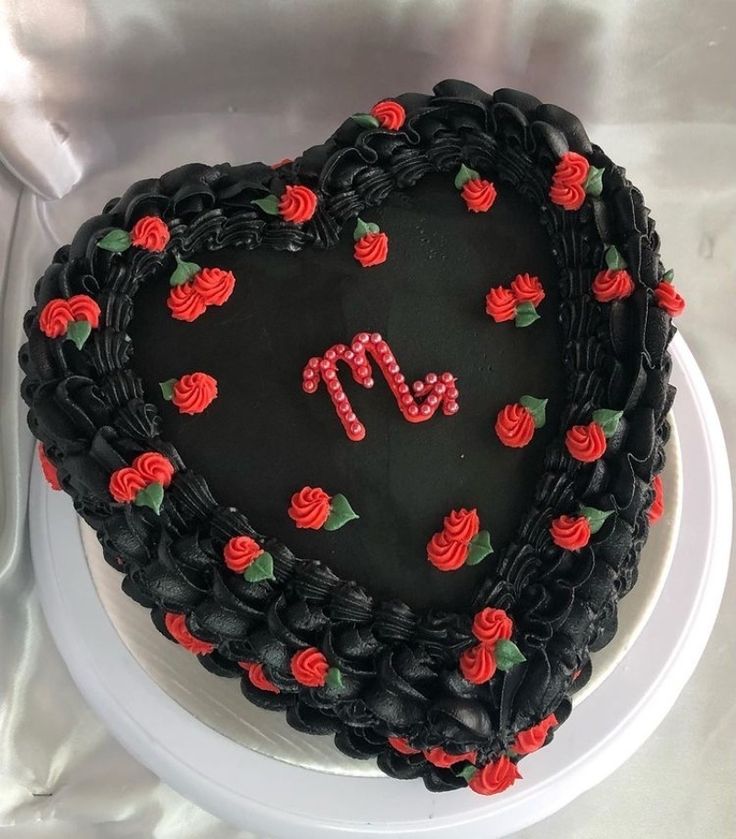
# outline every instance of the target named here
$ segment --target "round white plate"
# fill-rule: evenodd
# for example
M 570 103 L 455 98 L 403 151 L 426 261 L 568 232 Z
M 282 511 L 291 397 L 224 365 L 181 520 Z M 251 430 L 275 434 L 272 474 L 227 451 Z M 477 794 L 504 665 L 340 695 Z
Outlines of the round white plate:
M 679 390 L 675 411 L 681 447 L 683 483 L 682 521 L 669 574 L 647 624 L 622 661 L 574 713 L 574 719 L 560 729 L 552 745 L 522 762 L 523 780 L 502 795 L 486 798 L 465 790 L 443 795 L 429 794 L 420 781 L 400 782 L 386 778 L 327 774 L 273 760 L 244 747 L 193 717 L 147 675 L 122 641 L 97 594 L 86 560 L 75 515 L 67 497 L 47 491 L 37 468 L 32 477 L 30 515 L 32 552 L 41 601 L 59 649 L 81 691 L 120 742 L 144 764 L 189 799 L 232 823 L 273 837 L 402 836 L 459 837 L 474 828 L 490 838 L 509 834 L 547 816 L 608 775 L 630 756 L 663 718 L 691 674 L 713 626 L 725 582 L 731 537 L 731 492 L 725 444 L 710 393 L 684 341 L 678 335 L 672 346 L 674 361 L 673 379 Z

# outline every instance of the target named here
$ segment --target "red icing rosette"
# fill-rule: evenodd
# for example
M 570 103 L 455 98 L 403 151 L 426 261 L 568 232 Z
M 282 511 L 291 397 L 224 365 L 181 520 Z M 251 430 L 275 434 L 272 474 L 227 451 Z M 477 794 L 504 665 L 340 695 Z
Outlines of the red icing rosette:
M 587 425 L 575 425 L 566 432 L 565 444 L 570 455 L 575 459 L 584 463 L 592 462 L 598 459 L 605 453 L 607 445 L 605 433 L 599 424 L 593 421 Z
M 290 667 L 292 674 L 298 683 L 308 687 L 322 687 L 326 681 L 329 665 L 323 653 L 315 647 L 309 647 L 295 653 L 291 658 Z
M 57 298 L 49 301 L 43 308 L 39 317 L 39 327 L 46 337 L 53 338 L 58 338 L 65 334 L 70 323 L 74 321 L 74 315 L 68 301 L 66 300 Z
M 594 298 L 599 302 L 604 303 L 627 298 L 634 292 L 634 282 L 628 271 L 624 269 L 607 269 L 599 272 L 594 279 L 591 288 Z
M 371 108 L 370 112 L 371 116 L 375 117 L 382 128 L 395 131 L 400 129 L 403 125 L 406 117 L 405 110 L 402 105 L 394 100 L 386 99 L 378 102 Z
M 491 607 L 487 607 L 475 614 L 472 626 L 472 634 L 482 643 L 492 647 L 500 640 L 510 640 L 513 632 L 513 622 L 504 610 Z
M 178 408 L 180 413 L 191 415 L 200 413 L 206 409 L 218 395 L 217 380 L 208 374 L 201 372 L 194 372 L 180 377 L 173 385 L 171 402 Z
M 654 290 L 654 297 L 658 306 L 665 311 L 672 317 L 680 316 L 685 308 L 685 300 L 677 291 L 672 283 L 668 282 L 660 282 Z
M 301 223 L 311 220 L 316 210 L 318 201 L 317 196 L 311 189 L 302 185 L 287 185 L 283 194 L 278 202 L 278 210 L 282 218 L 288 222 Z
M 130 466 L 126 466 L 113 472 L 110 478 L 108 486 L 110 494 L 117 503 L 132 503 L 135 499 L 139 491 L 143 490 L 147 486 L 148 482 L 140 473 L 138 470 Z
M 664 513 L 665 508 L 664 501 L 664 493 L 662 481 L 660 475 L 655 475 L 652 481 L 652 486 L 654 490 L 654 498 L 650 507 L 647 513 L 648 520 L 650 525 L 656 523 Z
M 469 510 L 465 508 L 451 511 L 443 520 L 443 531 L 448 538 L 462 543 L 467 544 L 478 535 L 480 528 L 480 523 L 478 514 L 476 509 Z
M 517 766 L 504 754 L 497 760 L 477 770 L 468 783 L 469 788 L 478 794 L 489 795 L 499 793 L 510 787 L 518 779 L 522 777 L 519 772 Z
M 469 211 L 477 213 L 488 211 L 496 200 L 497 194 L 494 184 L 483 178 L 471 178 L 464 183 L 461 190 L 461 195 Z
M 215 649 L 215 645 L 197 638 L 191 633 L 186 624 L 186 616 L 183 614 L 167 612 L 164 618 L 166 628 L 169 633 L 177 643 L 190 652 L 196 655 L 203 655 L 211 653 Z
M 393 736 L 387 738 L 388 744 L 396 751 L 404 755 L 412 755 L 421 753 L 419 749 L 415 749 L 409 745 L 408 741 L 404 738 Z
M 79 294 L 71 297 L 67 302 L 72 312 L 74 321 L 85 321 L 89 323 L 92 329 L 98 328 L 101 311 L 99 306 L 96 301 L 89 296 L 84 294 Z
M 585 201 L 585 185 L 590 166 L 586 158 L 575 152 L 566 152 L 561 157 L 555 169 L 549 193 L 549 197 L 551 201 L 567 210 L 578 210 Z
M 512 291 L 501 286 L 491 289 L 486 296 L 486 312 L 497 323 L 513 320 L 516 316 L 516 311 L 517 301 Z
M 174 468 L 170 461 L 163 455 L 157 452 L 144 452 L 136 457 L 132 463 L 132 468 L 136 470 L 143 478 L 147 484 L 156 482 L 161 484 L 164 488 L 168 487 L 172 479 L 174 472 Z
M 156 216 L 145 216 L 138 220 L 133 227 L 131 231 L 130 238 L 131 244 L 146 250 L 153 252 L 160 252 L 164 250 L 170 239 L 170 232 L 165 222 L 160 218 Z
M 495 431 L 500 441 L 506 446 L 516 448 L 524 447 L 530 442 L 534 435 L 535 427 L 533 416 L 525 407 L 518 403 L 505 405 L 498 414 L 495 425 Z
M 186 282 L 182 284 L 172 287 L 169 293 L 167 301 L 167 305 L 171 312 L 173 318 L 179 320 L 188 322 L 192 322 L 204 313 L 206 309 L 206 304 L 203 297 L 195 288 L 193 282 Z
M 280 690 L 265 674 L 262 663 L 252 662 L 254 663 L 241 661 L 237 664 L 247 673 L 250 682 L 253 686 L 264 691 L 279 694 Z
M 527 302 L 531 303 L 536 309 L 545 297 L 545 293 L 542 285 L 538 277 L 527 273 L 523 274 L 517 274 L 511 283 L 511 290 L 515 298 L 518 303 Z
M 484 684 L 492 678 L 496 670 L 496 661 L 492 651 L 486 644 L 478 644 L 462 652 L 459 661 L 459 669 L 465 679 L 472 684 Z
M 552 713 L 535 725 L 525 730 L 518 733 L 512 747 L 513 751 L 519 755 L 524 755 L 529 754 L 537 750 L 543 746 L 545 742 L 550 728 L 556 727 L 558 723 L 556 716 Z
M 439 746 L 424 750 L 423 754 L 426 760 L 433 765 L 439 768 L 449 768 L 458 763 L 466 761 L 473 764 L 477 758 L 477 752 L 473 751 L 457 754 L 453 754 L 446 752 L 442 747 Z
M 223 550 L 223 558 L 226 566 L 232 571 L 239 573 L 243 573 L 264 551 L 262 547 L 252 538 L 244 535 L 240 535 L 231 538 L 226 544 Z
M 211 268 L 206 267 L 200 269 L 195 275 L 191 281 L 193 289 L 202 299 L 206 305 L 222 305 L 230 298 L 235 286 L 235 277 L 233 272 L 215 267 Z
M 51 488 L 56 491 L 61 490 L 61 485 L 58 476 L 57 469 L 48 457 L 43 444 L 39 443 L 37 449 L 40 466 L 45 479 Z
M 382 263 L 386 261 L 388 252 L 388 236 L 383 232 L 377 232 L 375 233 L 368 233 L 356 241 L 354 245 L 354 258 L 360 263 L 362 267 L 371 267 Z
M 591 526 L 586 516 L 576 516 L 562 515 L 552 521 L 550 531 L 553 542 L 564 550 L 574 551 L 586 546 L 590 542 L 591 532 Z
M 328 519 L 330 512 L 330 497 L 322 488 L 306 486 L 292 496 L 288 514 L 298 528 L 311 529 L 320 529 Z
M 443 530 L 434 534 L 427 546 L 427 556 L 430 563 L 441 571 L 455 571 L 464 565 L 469 553 L 468 545 L 450 538 Z

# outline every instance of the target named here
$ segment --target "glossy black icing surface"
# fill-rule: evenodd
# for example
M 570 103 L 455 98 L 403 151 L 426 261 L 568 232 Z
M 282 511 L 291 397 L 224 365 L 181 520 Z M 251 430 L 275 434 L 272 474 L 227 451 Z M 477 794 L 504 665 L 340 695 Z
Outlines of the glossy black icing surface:
M 161 631 L 164 611 L 185 612 L 190 631 L 217 646 L 201 663 L 220 675 L 242 675 L 237 660 L 261 661 L 280 694 L 263 693 L 242 678 L 243 692 L 255 703 L 285 710 L 292 726 L 310 732 L 334 732 L 337 746 L 358 758 L 377 754 L 380 766 L 395 777 L 422 777 L 430 789 L 439 791 L 465 785 L 465 781 L 417 756 L 401 756 L 385 744 L 387 735 L 403 735 L 418 749 L 442 744 L 450 753 L 477 749 L 479 766 L 501 754 L 518 733 L 554 711 L 561 722 L 567 717 L 574 672 L 589 673 L 589 652 L 607 643 L 616 628 L 616 602 L 634 583 L 639 553 L 647 535 L 652 476 L 662 468 L 670 402 L 668 342 L 673 331 L 669 317 L 653 304 L 652 291 L 662 274 L 658 237 L 639 192 L 597 147 L 591 145 L 575 116 L 515 91 L 498 91 L 492 96 L 463 82 L 442 82 L 431 97 L 415 94 L 398 97 L 408 112 L 402 131 L 362 130 L 350 119 L 327 141 L 276 173 L 260 163 L 240 167 L 191 165 L 137 184 L 83 226 L 70 246 L 60 249 L 36 289 L 36 305 L 26 318 L 27 343 L 20 352 L 31 429 L 44 444 L 78 510 L 97 530 L 109 561 L 125 570 L 124 590 L 150 609 Z M 341 226 L 383 204 L 395 190 L 408 190 L 430 172 L 454 173 L 461 161 L 497 177 L 500 188 L 515 190 L 538 208 L 558 267 L 565 399 L 528 508 L 503 551 L 485 564 L 473 602 L 452 612 L 414 610 L 398 601 L 386 603 L 317 562 L 299 559 L 279 539 L 264 539 L 275 560 L 276 583 L 249 584 L 223 567 L 220 550 L 231 535 L 254 532 L 245 514 L 219 505 L 229 501 L 211 492 L 207 469 L 194 469 L 173 445 L 131 362 L 130 325 L 138 286 L 158 283 L 173 271 L 173 256 L 227 248 L 295 251 L 338 246 Z M 528 661 L 480 686 L 469 685 L 457 672 L 458 653 L 473 643 L 469 628 L 473 613 L 486 604 L 506 609 L 516 623 L 515 639 Z M 107 488 L 110 474 L 146 449 L 165 452 L 177 469 L 159 518 L 147 509 L 113 503 Z M 49 299 L 83 292 L 96 297 L 102 309 L 102 323 L 80 353 L 70 342 L 46 339 L 38 328 L 38 312 Z M 556 160 L 570 148 L 604 169 L 604 193 L 571 214 L 549 203 L 546 196 Z M 602 460 L 585 467 L 571 460 L 562 446 L 562 429 L 587 420 L 598 406 L 624 410 L 624 417 Z M 161 214 L 173 235 L 166 255 L 137 251 L 113 256 L 95 245 L 111 227 L 129 227 L 146 214 Z M 314 219 L 300 228 L 263 215 L 249 202 L 293 180 L 317 190 L 321 205 Z M 588 547 L 572 555 L 551 544 L 548 528 L 551 516 L 574 510 L 579 502 L 614 512 Z M 590 296 L 590 284 L 610 243 L 625 256 L 637 289 L 626 301 L 600 306 Z M 342 689 L 298 687 L 287 666 L 295 649 L 314 644 L 344 673 Z M 432 359 L 393 347 L 408 375 L 427 371 Z M 360 406 L 369 432 L 380 429 L 383 413 L 373 418 L 375 392 Z M 317 394 L 309 411 L 329 413 Z M 437 416 L 427 428 L 460 421 Z M 395 341 L 390 325 L 380 330 Z

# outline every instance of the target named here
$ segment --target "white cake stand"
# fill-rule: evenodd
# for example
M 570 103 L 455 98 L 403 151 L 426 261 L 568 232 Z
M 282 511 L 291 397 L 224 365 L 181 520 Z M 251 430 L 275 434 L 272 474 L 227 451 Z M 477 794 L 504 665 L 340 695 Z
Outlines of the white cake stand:
M 399 782 L 386 778 L 331 775 L 284 763 L 251 751 L 196 719 L 152 681 L 121 640 L 96 593 L 83 550 L 79 529 L 68 497 L 47 491 L 37 468 L 32 477 L 30 515 L 32 553 L 41 600 L 56 643 L 82 693 L 119 741 L 141 762 L 186 797 L 229 822 L 254 832 L 284 839 L 377 836 L 467 837 L 469 828 L 490 839 L 517 831 L 552 814 L 611 773 L 643 743 L 670 709 L 694 669 L 713 626 L 725 583 L 731 539 L 731 490 L 725 444 L 713 403 L 698 367 L 680 335 L 672 344 L 674 361 L 673 380 L 679 391 L 675 410 L 682 454 L 683 500 L 681 527 L 669 575 L 648 623 L 614 671 L 574 712 L 574 719 L 560 729 L 552 745 L 522 762 L 524 781 L 499 796 L 485 798 L 464 790 L 439 796 L 428 793 L 421 782 Z

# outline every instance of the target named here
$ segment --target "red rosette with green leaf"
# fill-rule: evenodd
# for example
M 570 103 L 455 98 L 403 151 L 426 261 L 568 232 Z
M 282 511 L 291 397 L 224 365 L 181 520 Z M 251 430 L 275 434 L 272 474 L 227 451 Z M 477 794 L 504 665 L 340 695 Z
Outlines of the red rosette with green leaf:
M 214 400 L 218 394 L 217 380 L 208 374 L 201 372 L 195 372 L 182 375 L 178 380 L 174 378 L 158 383 L 164 399 L 171 402 L 182 414 L 193 415 L 203 412 Z
M 502 792 L 511 786 L 522 777 L 518 770 L 517 765 L 506 755 L 502 755 L 500 758 L 481 767 L 477 767 L 470 765 L 457 772 L 458 777 L 463 777 L 467 782 L 470 789 L 479 794 L 490 795 Z
M 339 668 L 330 666 L 324 654 L 317 648 L 313 646 L 298 651 L 291 656 L 290 665 L 291 673 L 295 680 L 301 685 L 314 688 L 327 687 L 336 690 L 342 687 L 342 675 Z
M 157 216 L 146 216 L 139 219 L 134 225 L 130 232 L 120 228 L 111 228 L 96 244 L 98 248 L 114 253 L 121 253 L 126 251 L 132 246 L 138 247 L 149 252 L 164 252 L 170 240 L 170 231 L 165 221 Z
M 593 280 L 591 288 L 592 293 L 597 302 L 604 303 L 625 299 L 633 294 L 635 287 L 633 279 L 627 269 L 627 264 L 618 250 L 615 246 L 611 246 L 606 249 L 605 255 L 606 269 L 600 271 Z
M 117 503 L 129 503 L 150 509 L 159 516 L 164 496 L 164 492 L 171 482 L 175 468 L 165 456 L 157 452 L 145 452 L 135 458 L 130 466 L 126 466 L 114 471 L 110 477 L 108 488 L 111 496 Z
M 443 520 L 443 528 L 432 536 L 427 546 L 427 559 L 437 569 L 444 572 L 455 571 L 465 565 L 476 565 L 493 552 L 488 531 L 481 530 L 478 515 L 475 509 L 460 508 L 449 513 Z
M 270 194 L 250 202 L 269 215 L 280 216 L 284 221 L 299 224 L 309 221 L 315 214 L 318 204 L 318 196 L 314 191 L 303 185 L 287 185 L 280 197 Z
M 520 398 L 518 403 L 509 404 L 503 407 L 497 416 L 495 427 L 496 434 L 503 445 L 514 448 L 525 447 L 532 440 L 535 430 L 544 426 L 546 422 L 546 406 L 549 400 L 525 395 Z
M 230 539 L 225 545 L 223 551 L 223 559 L 227 568 L 236 573 L 241 574 L 247 582 L 256 582 L 275 579 L 273 556 L 252 538 L 246 535 L 238 535 Z
M 602 192 L 604 170 L 589 166 L 589 161 L 583 156 L 575 152 L 568 151 L 561 156 L 555 168 L 549 192 L 550 201 L 568 211 L 577 210 L 583 205 L 586 195 L 599 196 Z
M 93 330 L 99 327 L 101 311 L 96 301 L 86 294 L 78 294 L 67 299 L 55 298 L 46 303 L 39 316 L 39 328 L 47 338 L 57 338 L 62 337 L 73 342 L 77 348 L 81 350 Z
M 669 270 L 664 273 L 661 281 L 657 285 L 654 290 L 654 298 L 657 306 L 665 311 L 672 317 L 679 316 L 684 310 L 686 306 L 684 299 L 676 289 L 674 285 L 674 270 Z
M 392 99 L 385 99 L 376 103 L 367 114 L 362 112 L 353 114 L 350 118 L 363 128 L 370 129 L 381 128 L 391 131 L 397 131 L 402 128 L 406 117 L 405 109 L 400 103 Z
M 599 531 L 607 519 L 612 515 L 613 511 L 605 511 L 592 507 L 582 506 L 578 515 L 568 515 L 564 514 L 552 520 L 550 527 L 550 533 L 553 543 L 564 550 L 577 551 L 588 545 L 591 537 Z
M 358 218 L 353 236 L 354 240 L 354 257 L 363 268 L 372 267 L 383 263 L 387 260 L 389 242 L 387 234 L 380 231 L 379 225 Z
M 511 639 L 514 629 L 512 620 L 504 610 L 491 607 L 486 607 L 474 616 L 471 630 L 478 643 L 464 651 L 461 655 L 458 663 L 460 672 L 466 680 L 474 684 L 484 684 L 492 678 L 497 669 L 507 671 L 526 659 L 516 645 Z
M 544 299 L 545 293 L 538 278 L 525 274 L 516 276 L 509 289 L 503 286 L 492 287 L 487 294 L 485 300 L 485 309 L 487 314 L 497 323 L 513 321 L 517 328 L 526 328 L 541 318 L 536 307 Z
M 497 196 L 497 192 L 493 183 L 481 177 L 479 172 L 462 163 L 454 179 L 454 186 L 459 190 L 468 210 L 475 213 L 487 212 L 493 205 Z
M 616 432 L 623 412 L 610 409 L 599 409 L 593 413 L 592 422 L 586 425 L 577 425 L 572 427 L 566 432 L 565 443 L 568 452 L 573 459 L 583 463 L 591 463 L 601 458 L 605 453 L 607 446 L 607 439 Z
M 339 529 L 349 522 L 359 518 L 344 495 L 338 494 L 331 496 L 319 487 L 305 486 L 293 495 L 288 510 L 288 516 L 295 522 L 296 528 L 333 531 Z

